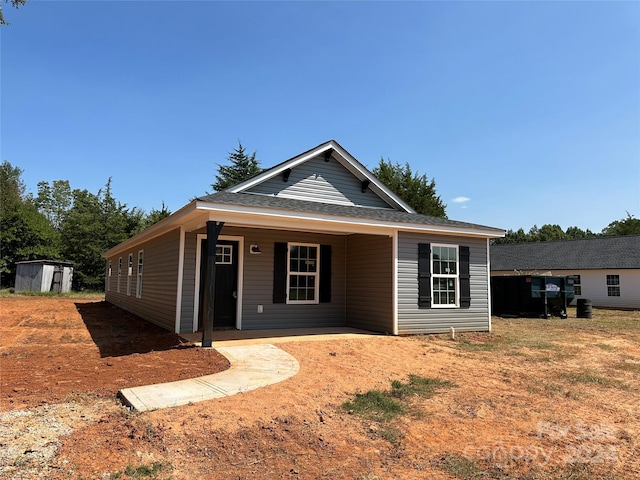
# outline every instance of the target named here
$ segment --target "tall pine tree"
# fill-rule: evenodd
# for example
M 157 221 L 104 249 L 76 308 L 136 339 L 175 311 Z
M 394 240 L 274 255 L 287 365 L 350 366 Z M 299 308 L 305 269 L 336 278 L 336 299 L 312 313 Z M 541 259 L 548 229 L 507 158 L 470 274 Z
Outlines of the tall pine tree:
M 248 156 L 245 150 L 239 139 L 237 148 L 227 156 L 228 165 L 222 165 L 218 164 L 218 172 L 215 183 L 210 186 L 216 191 L 221 191 L 226 189 L 252 177 L 262 172 L 259 162 L 256 158 L 256 152 Z

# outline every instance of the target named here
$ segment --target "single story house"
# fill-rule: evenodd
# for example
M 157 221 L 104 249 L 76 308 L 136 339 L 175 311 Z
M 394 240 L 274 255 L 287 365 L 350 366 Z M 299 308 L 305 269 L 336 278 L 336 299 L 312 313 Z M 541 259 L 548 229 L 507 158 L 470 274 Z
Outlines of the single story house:
M 614 237 L 596 237 L 577 240 L 491 245 L 491 276 L 533 274 L 548 274 L 556 276 L 573 276 L 575 292 L 574 304 L 580 298 L 590 299 L 593 306 L 619 308 L 640 309 L 640 235 Z
M 71 288 L 73 273 L 73 263 L 51 260 L 32 260 L 16 262 L 16 268 L 15 293 L 23 291 L 44 292 L 65 293 L 70 292 Z
M 107 261 L 106 300 L 160 326 L 182 334 L 212 328 L 259 329 L 317 327 L 352 327 L 396 335 L 447 332 L 451 326 L 461 331 L 488 331 L 491 327 L 489 292 L 489 240 L 503 236 L 505 230 L 418 214 L 335 141 L 331 140 L 281 163 L 227 190 L 198 198 L 151 227 L 103 253 Z

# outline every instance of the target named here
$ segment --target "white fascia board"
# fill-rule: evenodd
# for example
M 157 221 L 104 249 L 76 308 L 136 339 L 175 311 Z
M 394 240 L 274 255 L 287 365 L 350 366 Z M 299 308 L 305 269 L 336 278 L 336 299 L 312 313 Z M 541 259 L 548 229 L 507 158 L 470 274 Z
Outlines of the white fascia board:
M 321 231 L 346 234 L 357 233 L 391 235 L 394 230 L 420 232 L 424 233 L 446 235 L 450 234 L 465 236 L 487 238 L 499 238 L 503 235 L 492 230 L 467 228 L 443 225 L 430 225 L 406 223 L 398 223 L 387 221 L 363 218 L 335 216 L 324 214 L 261 208 L 250 208 L 234 205 L 213 204 L 205 202 L 198 202 L 196 208 L 200 210 L 209 211 L 209 218 L 213 220 L 241 224 L 239 225 L 273 228 L 279 228 L 303 231 Z
M 280 174 L 290 168 L 292 169 L 299 165 L 329 149 L 335 149 L 334 142 L 328 142 L 300 156 L 292 158 L 288 161 L 284 162 L 278 166 L 272 168 L 257 176 L 246 181 L 231 187 L 225 191 L 232 193 L 237 193 L 245 191 L 256 185 L 268 180 Z
M 121 243 L 113 247 L 102 254 L 103 259 L 114 255 L 119 252 L 130 248 L 135 245 L 159 236 L 172 230 L 178 228 L 184 223 L 188 216 L 196 212 L 196 201 L 194 200 L 176 212 Z

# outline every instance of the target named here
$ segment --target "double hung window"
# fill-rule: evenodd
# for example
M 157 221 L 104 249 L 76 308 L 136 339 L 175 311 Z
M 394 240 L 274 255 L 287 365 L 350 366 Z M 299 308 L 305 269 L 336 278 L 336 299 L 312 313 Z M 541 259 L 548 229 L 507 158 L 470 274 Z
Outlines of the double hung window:
M 127 295 L 130 296 L 131 294 L 131 284 L 132 280 L 133 264 L 133 254 L 129 254 L 128 257 L 128 261 L 127 282 Z
M 459 306 L 459 279 L 458 256 L 458 246 L 432 244 L 432 307 L 455 307 Z
M 141 299 L 142 291 L 142 286 L 143 264 L 143 259 L 144 251 L 140 250 L 138 253 L 137 279 L 136 292 L 136 297 Z
M 606 275 L 607 285 L 607 296 L 613 296 L 620 297 L 620 280 L 619 275 Z
M 288 243 L 287 298 L 287 303 L 301 303 L 314 304 L 318 303 L 319 295 L 319 244 Z

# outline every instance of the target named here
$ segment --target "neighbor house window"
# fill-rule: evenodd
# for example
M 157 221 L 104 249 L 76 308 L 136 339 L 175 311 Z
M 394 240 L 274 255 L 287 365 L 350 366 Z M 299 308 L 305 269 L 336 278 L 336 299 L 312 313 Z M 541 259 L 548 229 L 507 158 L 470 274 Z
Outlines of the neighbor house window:
M 440 245 L 432 244 L 431 248 L 432 252 L 431 258 L 432 262 L 432 307 L 458 307 L 459 286 L 458 251 L 458 246 Z
M 580 275 L 573 275 L 569 277 L 573 279 L 574 292 L 575 296 L 580 296 L 582 295 L 581 290 L 581 279 Z
M 615 296 L 620 297 L 620 282 L 619 275 L 607 275 L 607 296 Z
M 136 294 L 136 298 L 141 298 L 142 290 L 143 263 L 143 257 L 144 253 L 142 249 L 138 253 L 137 279 Z
M 297 303 L 314 304 L 319 303 L 319 249 L 320 245 L 314 244 L 288 243 L 287 298 L 287 303 Z
M 118 273 L 117 284 L 116 289 L 117 293 L 120 293 L 120 285 L 122 273 L 122 257 L 119 257 L 118 262 Z
M 131 294 L 131 284 L 132 280 L 133 264 L 133 254 L 129 254 L 128 258 L 128 262 L 127 283 L 127 295 L 130 296 Z
M 107 287 L 109 291 L 111 290 L 111 286 L 112 268 L 112 264 L 111 260 L 109 260 L 108 265 L 108 274 Z

